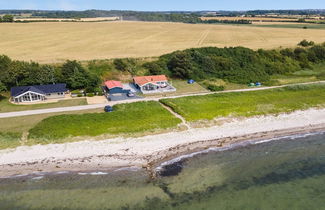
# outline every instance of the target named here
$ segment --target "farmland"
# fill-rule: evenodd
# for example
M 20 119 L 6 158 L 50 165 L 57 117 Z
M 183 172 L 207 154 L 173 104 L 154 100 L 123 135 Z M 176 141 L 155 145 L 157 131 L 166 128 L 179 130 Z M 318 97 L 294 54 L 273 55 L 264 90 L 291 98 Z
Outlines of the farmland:
M 170 107 L 176 112 L 184 117 L 188 121 L 211 120 L 222 117 L 246 117 L 269 114 L 275 114 L 305 109 L 312 107 L 324 107 L 325 103 L 325 85 L 311 85 L 307 86 L 293 86 L 271 90 L 235 93 L 226 93 L 202 96 L 185 97 L 174 99 L 162 99 L 161 102 Z
M 18 23 L 2 24 L 0 30 L 2 37 L 0 43 L 0 54 L 5 54 L 15 59 L 24 60 L 28 61 L 32 60 L 44 63 L 56 63 L 65 61 L 67 59 L 86 60 L 129 57 L 148 57 L 157 56 L 174 51 L 194 47 L 215 46 L 219 47 L 230 46 L 242 46 L 254 49 L 263 48 L 267 48 L 290 47 L 294 46 L 303 39 L 308 39 L 317 42 L 325 42 L 325 30 L 306 30 L 299 28 L 280 28 L 225 25 L 171 23 L 151 22 L 123 22 L 76 22 L 22 23 Z

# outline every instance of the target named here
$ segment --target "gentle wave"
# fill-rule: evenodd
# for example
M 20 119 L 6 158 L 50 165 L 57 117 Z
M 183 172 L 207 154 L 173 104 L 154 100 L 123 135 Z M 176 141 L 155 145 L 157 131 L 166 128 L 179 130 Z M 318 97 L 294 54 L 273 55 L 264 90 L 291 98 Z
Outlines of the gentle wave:
M 315 132 L 300 134 L 296 134 L 279 137 L 272 138 L 264 140 L 250 140 L 238 143 L 228 145 L 228 146 L 218 148 L 214 147 L 208 148 L 208 149 L 192 153 L 180 156 L 162 163 L 157 167 L 155 169 L 156 172 L 162 171 L 165 166 L 171 165 L 184 160 L 185 159 L 193 158 L 194 157 L 201 154 L 205 154 L 211 152 L 218 152 L 225 151 L 233 149 L 240 147 L 244 147 L 246 146 L 260 144 L 279 140 L 288 139 L 293 140 L 303 138 L 310 136 L 320 135 L 325 134 L 325 131 L 321 131 L 319 132 Z

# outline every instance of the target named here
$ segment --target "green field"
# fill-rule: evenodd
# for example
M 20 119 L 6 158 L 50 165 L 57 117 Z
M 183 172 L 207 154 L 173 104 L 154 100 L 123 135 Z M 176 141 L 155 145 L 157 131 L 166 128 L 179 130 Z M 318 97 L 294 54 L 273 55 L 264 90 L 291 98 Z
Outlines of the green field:
M 122 104 L 114 106 L 114 112 L 108 113 L 100 113 L 76 115 L 62 115 L 50 117 L 42 121 L 29 131 L 29 143 L 33 144 L 38 143 L 42 144 L 53 143 L 61 143 L 67 141 L 67 139 L 80 136 L 97 136 L 106 134 L 112 136 L 122 134 L 126 135 L 131 134 L 137 134 L 149 132 L 153 132 L 165 129 L 175 128 L 181 121 L 181 120 L 173 116 L 169 111 L 164 108 L 157 102 L 137 102 L 139 103 L 126 104 Z
M 0 149 L 13 148 L 18 146 L 22 146 L 28 144 L 27 136 L 30 129 L 37 125 L 38 123 L 47 118 L 53 116 L 65 114 L 75 114 L 98 113 L 104 113 L 103 109 L 91 109 L 89 110 L 74 111 L 68 112 L 53 113 L 34 115 L 24 116 L 20 117 L 4 118 L 0 118 Z
M 25 110 L 45 109 L 49 108 L 66 107 L 72 106 L 87 105 L 87 100 L 83 98 L 81 99 L 73 99 L 63 100 L 56 102 L 50 103 L 46 103 L 26 105 L 19 105 L 13 104 L 9 102 L 9 98 L 5 96 L 0 95 L 0 113 L 3 112 L 26 111 Z
M 172 99 L 162 99 L 161 102 L 170 107 L 176 112 L 184 117 L 187 121 L 210 120 L 219 117 L 237 117 L 241 116 L 248 117 L 257 115 L 274 114 L 285 112 L 293 112 L 291 111 L 306 109 L 312 107 L 323 107 L 325 104 L 325 85 L 305 85 L 303 86 L 293 86 L 270 90 L 248 92 L 224 93 L 202 96 L 195 96 Z

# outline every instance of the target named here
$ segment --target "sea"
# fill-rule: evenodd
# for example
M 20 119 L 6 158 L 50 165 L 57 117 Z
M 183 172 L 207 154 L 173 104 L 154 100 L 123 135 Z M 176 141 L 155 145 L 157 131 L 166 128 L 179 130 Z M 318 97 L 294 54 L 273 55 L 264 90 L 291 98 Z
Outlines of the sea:
M 71 172 L 43 173 L 10 177 L 0 179 L 0 209 L 46 209 L 64 209 L 68 210 L 77 209 L 140 209 L 157 210 L 162 209 L 199 210 L 204 209 L 219 210 L 314 210 L 320 210 L 325 209 L 325 131 L 265 140 L 254 140 L 221 148 L 212 148 L 173 159 L 159 165 L 151 172 L 141 168 L 134 167 L 109 170 Z M 151 174 L 156 174 L 155 178 Z

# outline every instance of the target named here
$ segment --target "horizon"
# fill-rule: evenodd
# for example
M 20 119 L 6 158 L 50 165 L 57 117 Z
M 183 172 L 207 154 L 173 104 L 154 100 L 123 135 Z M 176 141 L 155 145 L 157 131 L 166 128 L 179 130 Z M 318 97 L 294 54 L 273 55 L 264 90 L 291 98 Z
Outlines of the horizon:
M 94 11 L 123 11 L 142 12 L 239 12 L 258 11 L 303 11 L 308 10 L 312 11 L 325 10 L 325 8 L 315 9 L 306 8 L 298 9 L 262 9 L 242 10 L 136 10 L 116 9 L 94 9 L 94 8 L 79 10 L 74 10 L 54 9 L 1 9 L 0 7 L 0 11 L 23 11 L 21 10 L 28 11 L 52 11 L 69 12 L 73 11 L 74 12 Z
M 196 1 L 192 0 L 187 1 L 185 0 L 180 0 L 176 2 L 171 0 L 156 0 L 154 4 L 149 0 L 140 0 L 136 1 L 130 0 L 123 0 L 118 2 L 109 0 L 95 0 L 93 1 L 85 0 L 28 0 L 24 1 L 18 0 L 13 0 L 9 2 L 0 2 L 0 10 L 37 10 L 60 11 L 74 11 L 97 10 L 117 10 L 132 11 L 155 12 L 188 11 L 238 11 L 261 10 L 317 10 L 325 8 L 325 4 L 320 0 L 316 0 L 309 2 L 299 2 L 292 0 L 287 1 L 275 0 L 271 2 L 262 2 L 255 0 L 248 0 L 244 2 L 239 0 L 219 0 L 218 2 L 211 0 Z

